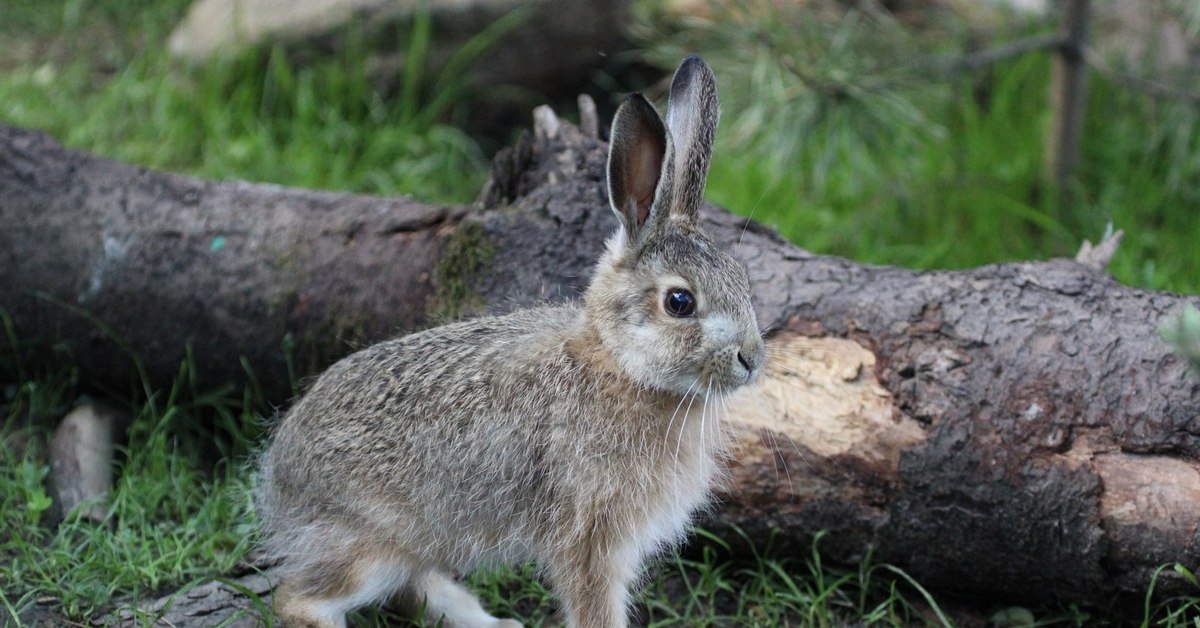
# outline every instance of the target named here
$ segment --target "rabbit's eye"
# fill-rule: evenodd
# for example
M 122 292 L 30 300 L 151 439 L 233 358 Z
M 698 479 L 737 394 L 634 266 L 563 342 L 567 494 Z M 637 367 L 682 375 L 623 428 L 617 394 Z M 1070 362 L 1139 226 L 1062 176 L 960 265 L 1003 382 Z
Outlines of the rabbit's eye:
M 695 316 L 696 306 L 696 300 L 694 296 L 690 291 L 680 288 L 673 288 L 667 291 L 664 304 L 664 308 L 669 315 L 681 318 Z

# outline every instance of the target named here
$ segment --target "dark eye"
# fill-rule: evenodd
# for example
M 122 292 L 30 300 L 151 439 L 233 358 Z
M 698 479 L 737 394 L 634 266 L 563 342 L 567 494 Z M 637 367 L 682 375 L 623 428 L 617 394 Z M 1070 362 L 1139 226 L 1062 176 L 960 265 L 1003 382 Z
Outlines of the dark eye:
M 681 318 L 694 316 L 696 308 L 696 300 L 694 296 L 690 291 L 680 288 L 672 288 L 667 291 L 664 306 L 666 312 L 672 316 Z

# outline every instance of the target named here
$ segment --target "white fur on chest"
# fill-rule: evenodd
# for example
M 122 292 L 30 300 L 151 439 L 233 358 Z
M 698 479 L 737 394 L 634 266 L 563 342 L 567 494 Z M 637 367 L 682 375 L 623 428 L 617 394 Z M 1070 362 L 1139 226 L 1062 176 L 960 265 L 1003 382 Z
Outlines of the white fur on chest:
M 711 416 L 703 416 L 699 408 L 692 410 L 684 423 L 668 434 L 670 438 L 657 465 L 646 470 L 654 477 L 647 477 L 645 486 L 650 489 L 643 492 L 640 503 L 634 504 L 637 514 L 633 519 L 626 551 L 627 559 L 639 563 L 647 556 L 678 543 L 684 536 L 694 513 L 708 502 L 711 486 L 718 470 L 717 455 L 720 445 L 720 429 Z

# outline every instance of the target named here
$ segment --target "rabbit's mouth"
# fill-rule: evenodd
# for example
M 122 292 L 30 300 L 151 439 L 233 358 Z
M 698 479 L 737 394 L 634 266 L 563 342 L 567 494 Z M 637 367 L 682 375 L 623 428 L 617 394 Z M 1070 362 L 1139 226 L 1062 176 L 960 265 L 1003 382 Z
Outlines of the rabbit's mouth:
M 706 382 L 706 388 L 715 393 L 726 393 L 756 381 L 760 374 L 765 360 L 765 347 L 761 339 L 757 335 L 744 342 L 726 345 L 712 352 L 705 364 L 700 378 Z
M 681 372 L 675 375 L 668 384 L 668 388 L 678 394 L 686 396 L 697 393 L 704 395 L 721 395 L 730 393 L 741 387 L 755 382 L 761 374 L 764 360 L 762 355 L 740 349 L 736 346 L 728 346 L 712 353 L 699 369 L 688 373 Z
M 709 377 L 710 383 L 708 388 L 717 393 L 727 393 L 756 381 L 762 370 L 762 359 L 746 352 L 733 348 L 723 352 L 719 360 L 720 365 Z

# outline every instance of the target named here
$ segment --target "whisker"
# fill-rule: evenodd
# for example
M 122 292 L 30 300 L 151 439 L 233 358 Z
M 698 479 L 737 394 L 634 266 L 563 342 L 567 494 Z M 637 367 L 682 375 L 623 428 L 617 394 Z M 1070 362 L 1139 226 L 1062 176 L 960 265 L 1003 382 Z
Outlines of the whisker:
M 698 388 L 695 392 L 691 392 L 693 388 L 699 386 L 700 380 L 698 377 L 688 390 L 690 394 L 687 408 L 684 412 L 681 423 L 681 427 L 677 436 L 677 444 L 673 461 L 673 469 L 672 473 L 673 483 L 677 488 L 678 476 L 678 466 L 682 440 L 683 435 L 686 430 L 687 422 L 691 409 L 693 403 L 698 396 Z M 676 506 L 678 507 L 679 491 L 675 491 Z
M 725 426 L 731 413 L 730 408 L 731 401 L 729 395 L 721 395 L 719 399 L 722 414 L 715 426 L 716 432 L 716 443 L 719 448 L 724 441 L 724 432 Z
M 759 205 L 761 205 L 764 198 L 765 198 L 768 187 L 764 187 L 751 209 L 749 216 L 745 220 L 743 224 L 743 228 L 737 242 L 738 245 L 740 245 L 745 235 L 749 225 Z M 774 179 L 777 180 L 780 175 L 775 175 Z
M 669 447 L 669 434 L 671 429 L 680 410 L 683 406 L 685 400 L 688 400 L 692 392 L 699 384 L 699 378 L 697 378 L 688 388 L 680 399 L 672 415 L 667 429 L 664 434 L 663 451 L 667 451 Z M 678 447 L 673 462 L 672 482 L 673 486 L 673 494 L 677 501 L 679 497 L 678 482 Z M 687 411 L 685 411 L 683 419 L 681 422 L 680 433 L 686 428 L 686 417 Z M 676 504 L 678 507 L 678 500 Z
M 776 480 L 778 483 L 778 470 L 781 462 L 784 470 L 784 473 L 788 480 L 789 488 L 794 488 L 794 484 L 790 474 L 790 470 L 785 456 L 779 454 L 779 442 L 773 430 L 765 430 L 772 443 L 773 453 L 772 458 L 776 476 Z M 792 445 L 803 461 L 803 454 L 800 454 L 793 440 Z M 790 436 L 785 435 L 790 441 Z
M 691 392 L 699 383 L 699 378 L 697 378 L 687 389 L 674 410 L 665 433 L 664 434 L 664 449 L 668 446 L 669 440 L 669 433 L 674 423 L 676 416 Z
M 826 354 L 830 352 L 826 349 L 814 347 L 801 349 L 786 347 L 767 345 L 766 350 L 767 354 L 792 354 L 797 355 Z
M 681 428 L 677 437 L 677 445 L 675 453 L 675 458 L 676 470 L 678 463 L 678 459 L 681 448 L 682 437 L 686 427 L 687 420 L 691 410 L 692 404 L 699 395 L 699 389 L 691 395 L 688 406 L 684 413 Z M 697 378 L 696 383 L 699 384 L 699 378 Z

